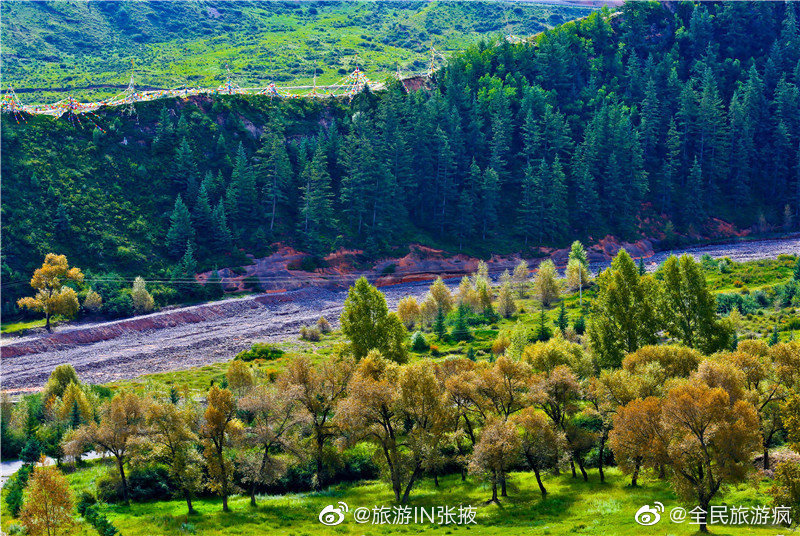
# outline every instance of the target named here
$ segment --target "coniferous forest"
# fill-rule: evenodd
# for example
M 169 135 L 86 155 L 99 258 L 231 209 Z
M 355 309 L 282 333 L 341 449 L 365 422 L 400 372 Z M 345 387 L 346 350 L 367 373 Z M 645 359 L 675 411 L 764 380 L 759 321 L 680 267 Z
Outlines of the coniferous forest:
M 90 274 L 139 275 L 156 279 L 249 262 L 243 254 L 264 255 L 279 240 L 318 256 L 342 247 L 357 247 L 373 258 L 414 241 L 469 253 L 532 251 L 537 246 L 562 246 L 574 238 L 703 236 L 715 217 L 741 227 L 793 227 L 800 219 L 800 37 L 797 5 L 771 2 L 681 3 L 631 2 L 615 13 L 605 10 L 538 35 L 530 42 L 511 44 L 500 37 L 453 56 L 425 88 L 410 91 L 397 81 L 383 91 L 360 93 L 350 101 L 221 96 L 157 101 L 101 111 L 93 119 L 4 118 L 2 129 L 4 307 L 8 313 L 25 289 L 28 275 L 46 253 L 54 250 L 80 260 Z

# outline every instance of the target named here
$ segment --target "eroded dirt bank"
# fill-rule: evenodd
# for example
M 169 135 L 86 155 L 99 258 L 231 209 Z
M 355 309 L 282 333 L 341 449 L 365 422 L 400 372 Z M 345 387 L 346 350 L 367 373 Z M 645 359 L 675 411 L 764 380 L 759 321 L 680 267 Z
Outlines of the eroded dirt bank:
M 321 314 L 336 324 L 349 285 L 358 275 L 365 274 L 383 289 L 391 308 L 405 295 L 421 296 L 427 291 L 428 281 L 439 274 L 449 277 L 450 284 L 456 285 L 460 276 L 475 270 L 478 261 L 464 256 L 447 256 L 435 250 L 413 249 L 406 257 L 378 264 L 366 271 L 348 271 L 340 264 L 314 274 L 289 270 L 287 266 L 292 260 L 273 258 L 254 265 L 253 271 L 272 263 L 273 286 L 270 293 L 169 310 L 112 322 L 76 324 L 60 328 L 52 334 L 44 333 L 2 340 L 2 389 L 12 392 L 38 389 L 44 384 L 53 368 L 60 363 L 72 363 L 84 381 L 98 383 L 135 377 L 148 373 L 184 369 L 227 360 L 256 341 L 277 341 L 296 337 L 300 326 L 314 322 Z M 777 257 L 781 253 L 800 253 L 800 235 L 788 238 L 696 247 L 683 250 L 697 257 L 707 253 L 715 257 L 728 256 L 738 261 Z M 646 257 L 650 268 L 667 257 L 670 252 L 653 253 L 651 244 L 644 242 L 624 245 L 633 255 Z M 602 242 L 590 254 L 593 270 L 603 268 L 620 245 Z M 494 257 L 488 262 L 493 275 L 513 266 L 519 261 L 519 257 Z M 566 259 L 566 249 L 549 252 L 556 263 L 562 266 Z M 388 264 L 394 264 L 393 273 L 381 274 Z M 284 263 L 285 273 L 274 265 Z

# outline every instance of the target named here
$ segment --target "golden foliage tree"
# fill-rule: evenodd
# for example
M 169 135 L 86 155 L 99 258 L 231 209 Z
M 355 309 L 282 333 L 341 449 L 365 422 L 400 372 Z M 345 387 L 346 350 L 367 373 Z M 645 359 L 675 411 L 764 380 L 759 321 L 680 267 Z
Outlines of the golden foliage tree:
M 664 428 L 665 450 L 668 456 L 671 478 L 678 494 L 688 500 L 696 501 L 699 506 L 708 513 L 711 501 L 724 483 L 733 483 L 741 481 L 751 467 L 750 462 L 753 452 L 758 450 L 761 443 L 757 412 L 749 402 L 739 400 L 732 404 L 727 392 L 721 388 L 712 388 L 701 382 L 691 382 L 687 381 L 670 389 L 662 405 L 662 424 Z M 700 532 L 707 532 L 706 522 L 701 522 Z
M 453 297 L 450 291 L 443 281 L 441 277 L 438 277 L 430 287 L 429 292 L 430 295 L 437 307 L 437 310 L 445 314 L 446 314 L 453 309 Z
M 528 263 L 523 259 L 514 269 L 511 280 L 518 294 L 519 298 L 524 298 L 529 276 L 529 268 Z
M 560 291 L 557 271 L 553 262 L 548 259 L 540 264 L 533 284 L 534 290 L 534 294 L 542 303 L 544 307 L 548 307 L 558 298 Z
M 102 298 L 98 293 L 93 290 L 90 290 L 85 297 L 83 306 L 89 313 L 94 314 L 99 313 L 103 305 Z
M 231 493 L 233 482 L 233 462 L 228 454 L 232 442 L 242 434 L 242 424 L 236 417 L 236 402 L 232 392 L 227 389 L 222 389 L 215 385 L 208 391 L 208 402 L 204 416 L 204 422 L 201 429 L 201 435 L 203 439 L 205 457 L 211 482 L 211 488 L 222 496 L 223 512 L 229 512 L 228 497 Z
M 131 298 L 134 305 L 134 308 L 137 314 L 142 314 L 151 312 L 154 308 L 154 300 L 152 296 L 146 289 L 146 282 L 141 276 L 137 276 L 133 283 L 131 294 Z
M 489 421 L 483 429 L 473 451 L 470 461 L 470 471 L 482 476 L 491 483 L 492 491 L 492 496 L 488 502 L 498 502 L 498 482 L 501 486 L 501 496 L 507 497 L 506 481 L 508 472 L 515 462 L 520 453 L 521 440 L 515 426 L 510 422 L 496 418 Z
M 420 306 L 415 297 L 411 296 L 406 296 L 398 302 L 397 309 L 397 315 L 406 327 L 407 329 L 411 329 L 419 321 L 421 312 Z
M 75 526 L 72 517 L 72 501 L 69 486 L 67 481 L 58 468 L 37 465 L 30 476 L 26 489 L 26 497 L 21 513 L 21 522 L 30 536 L 64 536 L 73 533 Z
M 100 418 L 99 423 L 93 422 L 80 428 L 65 436 L 64 442 L 74 444 L 65 447 L 65 451 L 80 452 L 86 445 L 95 445 L 98 451 L 111 453 L 115 457 L 121 481 L 124 501 L 128 501 L 128 485 L 124 467 L 132 448 L 142 431 L 145 407 L 141 398 L 132 392 L 118 394 L 107 403 L 100 408 Z
M 650 397 L 643 399 L 636 399 L 624 406 L 619 408 L 613 419 L 613 428 L 609 434 L 609 444 L 621 469 L 631 475 L 631 486 L 635 488 L 638 484 L 638 478 L 642 467 L 654 466 L 664 462 L 666 455 L 663 451 L 664 444 L 661 440 L 663 436 L 663 428 L 661 424 L 661 400 L 654 397 Z
M 250 493 L 251 505 L 256 506 L 255 492 L 258 485 L 272 484 L 285 473 L 287 466 L 283 459 L 272 455 L 275 449 L 290 450 L 290 434 L 296 426 L 302 422 L 299 406 L 300 387 L 296 386 L 286 389 L 260 384 L 252 388 L 240 402 L 239 407 L 253 416 L 252 425 L 244 429 L 244 444 L 252 449 L 244 452 L 239 470 L 243 473 L 243 480 L 250 485 Z
M 154 401 L 146 406 L 144 444 L 140 446 L 146 450 L 148 459 L 166 465 L 173 480 L 186 501 L 188 513 L 195 513 L 192 503 L 193 497 L 202 490 L 203 483 L 202 460 L 195 446 L 198 439 L 197 433 L 199 422 L 198 414 L 194 407 L 188 404 L 181 406 L 168 401 Z
M 366 440 L 375 443 L 382 453 L 396 501 L 405 503 L 408 499 L 410 492 L 442 438 L 447 420 L 443 395 L 430 362 L 421 361 L 402 367 L 384 358 L 376 351 L 372 351 L 359 365 L 350 383 L 348 396 L 341 401 L 337 408 L 337 420 L 351 442 Z
M 308 432 L 307 436 L 311 446 L 312 456 L 316 465 L 314 480 L 315 488 L 323 485 L 325 478 L 324 463 L 326 447 L 338 433 L 338 428 L 333 419 L 335 408 L 341 398 L 345 396 L 354 369 L 353 360 L 340 357 L 326 360 L 321 364 L 313 364 L 305 357 L 301 356 L 293 361 L 278 381 L 282 389 L 290 389 L 296 386 L 298 394 L 297 400 Z
M 46 330 L 51 331 L 50 319 L 54 315 L 60 315 L 68 318 L 72 317 L 77 313 L 79 306 L 77 295 L 73 289 L 64 285 L 67 281 L 82 282 L 84 277 L 80 269 L 74 267 L 69 268 L 66 256 L 49 253 L 45 257 L 43 265 L 35 270 L 29 285 L 37 292 L 35 296 L 18 299 L 18 306 L 44 313 L 46 321 Z
M 228 386 L 237 397 L 242 397 L 253 387 L 255 380 L 252 372 L 248 364 L 240 360 L 232 360 L 229 364 L 226 375 Z
M 541 471 L 556 467 L 559 461 L 560 453 L 566 450 L 566 438 L 563 432 L 555 428 L 552 422 L 542 413 L 531 407 L 527 407 L 513 417 L 513 421 L 519 428 L 521 439 L 521 451 L 528 464 L 534 472 L 542 497 L 546 496 L 547 491 L 541 479 Z
M 510 281 L 505 281 L 500 287 L 498 294 L 498 313 L 505 318 L 509 318 L 517 311 L 517 307 L 513 295 Z

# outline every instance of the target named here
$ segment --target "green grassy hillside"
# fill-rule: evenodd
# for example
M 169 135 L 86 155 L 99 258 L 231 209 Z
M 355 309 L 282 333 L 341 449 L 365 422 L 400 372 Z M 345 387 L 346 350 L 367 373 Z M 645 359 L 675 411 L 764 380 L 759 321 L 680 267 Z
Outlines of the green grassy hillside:
M 23 89 L 39 88 L 33 93 L 19 93 L 24 102 L 40 102 L 61 98 L 65 92 L 50 91 L 46 88 L 66 88 L 87 99 L 115 93 L 111 88 L 86 89 L 99 85 L 127 85 L 133 60 L 139 85 L 164 87 L 191 86 L 214 87 L 224 81 L 227 67 L 241 86 L 262 86 L 271 81 L 285 85 L 311 83 L 316 66 L 319 83 L 333 83 L 358 64 L 378 81 L 397 70 L 420 71 L 428 67 L 431 46 L 444 53 L 462 49 L 483 37 L 503 32 L 527 36 L 591 12 L 591 7 L 512 4 L 504 2 L 180 2 L 58 2 L 4 2 L 3 31 L 4 83 Z

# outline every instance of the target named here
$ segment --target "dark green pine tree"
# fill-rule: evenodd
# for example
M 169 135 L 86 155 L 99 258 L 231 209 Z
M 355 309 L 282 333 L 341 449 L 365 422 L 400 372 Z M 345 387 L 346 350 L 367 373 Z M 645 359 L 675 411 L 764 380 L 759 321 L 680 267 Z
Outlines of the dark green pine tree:
M 190 135 L 189 125 L 187 120 L 185 114 L 181 114 L 176 127 L 176 133 L 177 139 L 184 139 Z
M 473 339 L 467 321 L 467 317 L 469 309 L 468 305 L 461 303 L 457 309 L 456 319 L 452 333 L 452 338 L 456 341 L 467 341 Z
M 567 235 L 569 223 L 568 219 L 566 177 L 564 173 L 558 156 L 556 156 L 553 162 L 548 176 L 550 181 L 546 186 L 546 194 L 547 204 L 545 229 L 548 237 L 551 241 L 555 241 Z
M 200 188 L 205 190 L 207 196 L 209 200 L 214 199 L 218 199 L 221 193 L 225 189 L 219 190 L 217 189 L 217 185 L 213 174 L 209 169 L 206 173 L 203 179 L 200 184 Z
M 497 174 L 499 183 L 504 183 L 508 178 L 508 158 L 511 146 L 512 130 L 512 117 L 509 99 L 501 82 L 499 86 L 494 92 L 490 102 L 491 126 L 490 156 L 489 165 Z
M 675 122 L 672 117 L 669 123 L 669 127 L 666 138 L 666 153 L 660 173 L 657 174 L 658 178 L 653 191 L 656 198 L 656 205 L 663 211 L 668 212 L 672 210 L 673 196 L 680 171 L 680 136 Z
M 445 323 L 445 315 L 442 309 L 438 308 L 437 315 L 434 323 L 433 330 L 437 336 L 440 341 L 444 341 L 447 336 L 447 331 Z
M 456 186 L 455 182 L 456 164 L 448 137 L 441 128 L 437 128 L 436 135 L 437 146 L 436 177 L 437 202 L 436 211 L 436 218 L 439 224 L 441 234 L 445 235 L 445 227 L 451 220 L 450 216 L 455 204 Z
M 195 236 L 195 232 L 192 225 L 191 216 L 180 194 L 176 198 L 175 204 L 170 219 L 170 225 L 166 237 L 166 245 L 170 255 L 174 258 L 179 258 L 186 252 L 186 244 L 191 242 Z
M 552 337 L 552 333 L 550 329 L 546 323 L 546 316 L 544 307 L 542 307 L 540 313 L 540 318 L 538 327 L 537 332 L 536 339 L 541 342 L 546 342 Z
M 728 135 L 727 124 L 722 99 L 719 94 L 715 77 L 713 72 L 710 68 L 706 68 L 702 79 L 700 92 L 698 96 L 697 119 L 697 148 L 696 155 L 699 159 L 705 183 L 703 189 L 705 206 L 711 207 L 717 203 L 721 185 L 727 175 L 728 163 Z
M 227 222 L 227 217 L 224 203 L 220 201 L 215 208 L 212 215 L 213 221 L 211 228 L 211 233 L 209 241 L 213 251 L 219 254 L 229 251 L 232 244 L 232 235 Z
M 531 236 L 536 228 L 541 225 L 540 215 L 541 199 L 543 193 L 541 190 L 541 184 L 537 182 L 537 178 L 532 166 L 528 165 L 525 170 L 521 187 L 521 196 L 518 211 L 518 231 L 520 235 L 524 236 L 526 247 Z
M 224 294 L 224 289 L 222 285 L 222 280 L 219 272 L 215 269 L 208 278 L 205 285 L 205 292 L 208 297 L 212 299 L 216 299 L 221 298 Z
M 213 211 L 210 204 L 204 181 L 200 188 L 195 205 L 192 211 L 192 219 L 194 228 L 199 231 L 198 237 L 198 242 L 203 245 L 208 245 L 211 238 L 211 231 L 214 226 L 214 222 Z
M 55 228 L 57 235 L 63 238 L 64 237 L 68 236 L 71 229 L 71 218 L 65 206 L 59 202 L 54 220 Z
M 556 321 L 556 326 L 558 327 L 562 334 L 564 334 L 569 324 L 569 318 L 565 306 L 564 302 L 562 299 L 560 309 Z
M 73 403 L 70 412 L 70 427 L 74 430 L 78 428 L 82 423 L 83 425 L 83 420 L 77 400 L 73 399 Z
M 662 128 L 661 119 L 660 104 L 656 88 L 656 81 L 651 77 L 647 82 L 645 89 L 645 95 L 640 107 L 641 123 L 640 127 L 644 164 L 649 169 L 657 169 L 659 161 L 658 149 L 660 134 Z M 657 186 L 654 184 L 652 189 L 657 191 Z
M 258 177 L 258 183 L 263 184 L 262 188 L 265 202 L 265 208 L 270 221 L 269 230 L 273 231 L 279 209 L 286 206 L 289 200 L 288 192 L 293 180 L 293 171 L 283 137 L 275 133 L 271 133 L 262 135 L 261 146 L 256 154 L 259 160 L 256 170 Z
M 156 126 L 156 131 L 152 146 L 154 151 L 158 153 L 168 151 L 172 148 L 175 141 L 174 127 L 167 107 L 165 105 L 161 110 L 158 122 Z
M 578 229 L 585 234 L 592 232 L 599 227 L 600 217 L 600 201 L 597 188 L 597 184 L 584 155 L 581 150 L 574 161 L 575 199 L 574 220 Z
M 481 212 L 482 230 L 482 237 L 485 241 L 488 232 L 494 231 L 498 223 L 499 217 L 498 213 L 500 198 L 500 183 L 498 175 L 494 169 L 490 167 L 485 170 L 481 187 L 481 196 L 482 208 Z
M 546 104 L 544 110 L 541 129 L 537 141 L 537 145 L 541 154 L 548 162 L 552 163 L 557 157 L 563 160 L 569 158 L 573 143 L 568 124 L 564 114 L 559 112 L 550 104 Z
M 216 145 L 214 151 L 214 157 L 215 169 L 221 172 L 225 170 L 226 175 L 232 167 L 231 159 L 229 154 L 229 150 L 227 146 L 227 142 L 225 138 L 224 133 L 220 133 L 216 141 Z
M 240 233 L 247 229 L 254 228 L 259 218 L 259 210 L 256 183 L 252 168 L 249 164 L 242 142 L 240 142 L 235 159 L 234 168 L 231 177 L 231 185 L 235 185 L 236 195 L 236 211 L 235 218 L 230 215 L 237 229 Z
M 703 180 L 702 169 L 698 157 L 695 157 L 694 162 L 689 172 L 681 206 L 681 220 L 686 225 L 698 224 L 704 216 L 705 212 L 702 201 L 703 197 Z
M 312 253 L 322 253 L 328 245 L 330 237 L 330 232 L 334 225 L 333 202 L 333 195 L 330 176 L 327 167 L 327 159 L 324 148 L 324 144 L 319 143 L 312 159 L 306 166 L 302 174 L 302 190 L 300 232 L 304 244 Z
M 199 184 L 199 178 L 197 166 L 193 153 L 185 137 L 181 140 L 175 152 L 172 164 L 171 175 L 175 191 L 186 195 L 188 202 L 192 203 L 196 195 Z
M 340 196 L 343 218 L 349 225 L 352 237 L 361 239 L 364 227 L 370 224 L 370 216 L 373 196 L 380 194 L 375 191 L 376 174 L 380 172 L 378 168 L 378 162 L 370 139 L 365 135 L 358 136 L 350 134 L 345 141 L 344 159 L 347 173 L 342 179 L 340 189 Z
M 194 296 L 200 288 L 194 276 L 197 272 L 197 263 L 194 257 L 194 250 L 191 241 L 187 241 L 185 245 L 185 253 L 178 264 L 174 269 L 172 275 L 172 283 L 177 292 L 184 298 L 190 298 Z
M 459 251 L 463 248 L 463 243 L 474 236 L 476 224 L 475 211 L 475 202 L 472 194 L 466 187 L 460 194 L 457 210 L 457 223 L 456 232 L 459 242 Z

